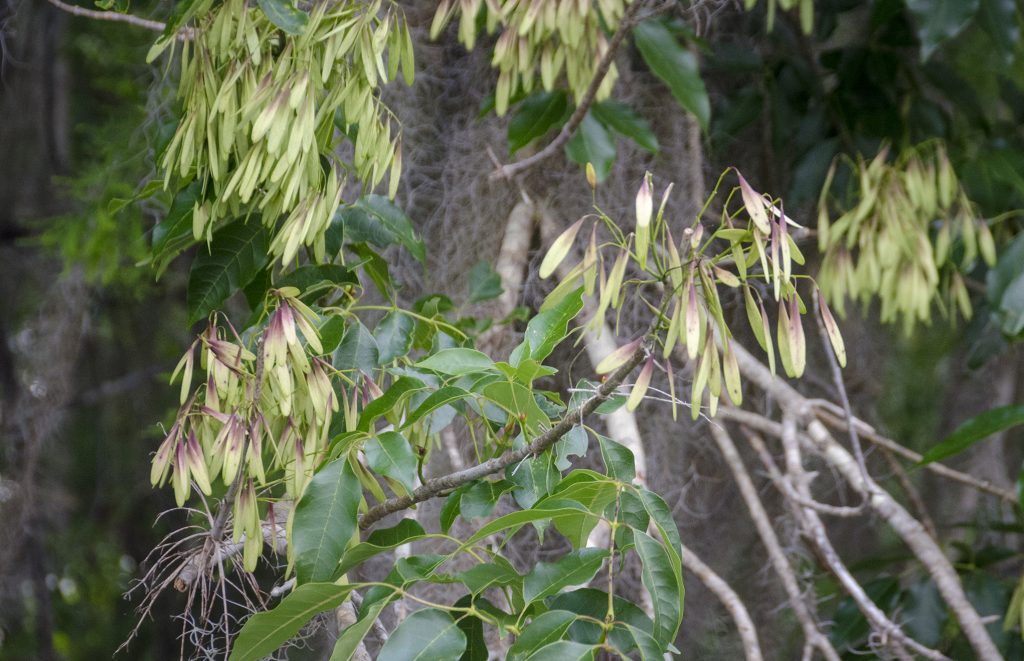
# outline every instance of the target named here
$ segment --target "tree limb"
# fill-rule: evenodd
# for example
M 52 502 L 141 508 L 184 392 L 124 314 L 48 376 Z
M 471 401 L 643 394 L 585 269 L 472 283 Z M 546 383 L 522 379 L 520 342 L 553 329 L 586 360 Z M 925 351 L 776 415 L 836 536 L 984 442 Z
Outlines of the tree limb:
M 105 11 L 95 10 L 66 3 L 61 0 L 47 0 L 51 5 L 65 12 L 75 16 L 104 21 L 121 22 L 153 31 L 162 32 L 166 29 L 166 24 L 159 21 L 139 17 L 129 14 L 112 11 Z M 181 31 L 176 38 L 184 40 L 192 37 L 188 31 Z
M 636 15 L 643 4 L 643 0 L 635 0 L 626 10 L 610 42 L 607 50 L 595 70 L 593 78 L 580 103 L 557 135 L 548 145 L 538 152 L 517 162 L 504 165 L 490 175 L 491 179 L 508 179 L 520 174 L 555 155 L 570 139 L 582 122 L 594 101 L 598 91 L 614 60 L 616 54 L 627 33 L 633 26 Z

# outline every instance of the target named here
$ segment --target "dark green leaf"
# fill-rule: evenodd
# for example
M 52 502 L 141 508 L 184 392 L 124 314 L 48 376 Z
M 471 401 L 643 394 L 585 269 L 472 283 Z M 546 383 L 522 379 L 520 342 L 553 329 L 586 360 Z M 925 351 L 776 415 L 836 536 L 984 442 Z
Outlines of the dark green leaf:
M 657 642 L 651 634 L 641 629 L 631 625 L 626 625 L 627 629 L 632 636 L 635 644 L 640 653 L 640 661 L 662 661 L 664 657 L 665 648 Z M 628 650 L 623 650 L 623 652 L 628 652 Z
M 167 214 L 153 229 L 152 240 L 152 251 L 158 277 L 170 261 L 184 250 L 195 243 L 193 232 L 193 207 L 200 198 L 202 189 L 201 183 L 196 181 L 180 191 L 174 196 Z
M 653 153 L 658 151 L 659 147 L 658 141 L 648 121 L 642 117 L 629 105 L 614 99 L 610 99 L 593 105 L 593 111 L 596 118 L 607 127 L 632 140 L 645 150 Z
M 456 623 L 465 635 L 467 642 L 465 650 L 460 658 L 460 661 L 488 661 L 489 653 L 484 635 L 484 629 L 483 620 L 473 615 L 467 614 L 461 616 Z M 463 608 L 469 607 L 473 602 L 472 595 L 465 595 L 453 605 Z
M 339 370 L 359 370 L 367 374 L 371 373 L 378 364 L 379 349 L 373 336 L 362 323 L 356 321 L 350 324 L 344 336 L 333 357 L 333 366 Z
M 325 354 L 332 354 L 339 345 L 344 335 L 346 328 L 346 322 L 343 316 L 330 316 L 326 320 L 319 328 L 321 344 Z
M 339 230 L 345 243 L 371 242 L 379 247 L 399 244 L 406 248 L 418 261 L 425 264 L 425 250 L 421 239 L 416 235 L 411 221 L 401 209 L 386 197 L 372 194 L 361 199 L 351 206 L 339 208 L 332 223 L 331 233 L 336 236 L 332 240 L 332 246 L 340 242 L 336 237 Z
M 310 583 L 299 586 L 284 598 L 278 606 L 270 611 L 255 614 L 246 621 L 233 645 L 229 661 L 255 661 L 271 654 L 294 635 L 311 619 L 317 614 L 337 607 L 346 600 L 353 587 L 352 585 L 338 585 L 331 583 Z
M 431 608 L 416 611 L 400 623 L 380 651 L 377 661 L 457 661 L 465 651 L 467 642 L 465 635 L 448 612 Z
M 654 609 L 654 637 L 663 648 L 673 642 L 681 622 L 683 609 L 683 587 L 674 568 L 667 548 L 642 531 L 636 530 L 634 534 L 635 549 L 642 562 L 642 581 L 651 598 Z
M 338 563 L 357 528 L 357 514 L 362 495 L 360 483 L 346 456 L 328 464 L 314 475 L 296 506 L 292 537 L 295 560 L 296 578 L 300 583 L 330 579 L 334 577 Z
M 517 529 L 528 523 L 545 520 L 557 521 L 569 517 L 579 516 L 581 510 L 570 507 L 559 506 L 550 508 L 538 508 L 510 513 L 494 520 L 477 529 L 463 544 L 467 548 L 492 534 L 512 529 Z
M 986 279 L 986 291 L 989 302 L 996 313 L 1002 333 L 1012 338 L 1024 333 L 1024 234 L 1020 234 L 1001 252 L 996 266 L 988 271 Z
M 1024 405 L 1010 405 L 989 410 L 969 419 L 963 423 L 950 435 L 938 444 L 927 451 L 920 462 L 921 466 L 960 453 L 977 442 L 991 435 L 1013 426 L 1024 424 Z
M 387 431 L 369 440 L 363 445 L 369 467 L 378 474 L 386 476 L 399 482 L 410 492 L 415 489 L 417 460 L 409 443 L 401 434 L 393 431 Z
M 386 390 L 382 396 L 369 402 L 364 408 L 359 418 L 358 427 L 360 431 L 369 431 L 374 421 L 382 415 L 386 415 L 397 407 L 404 397 L 416 392 L 427 389 L 427 385 L 413 377 L 403 376 L 398 379 Z
M 606 128 L 593 116 L 592 112 L 588 112 L 576 132 L 566 145 L 566 154 L 570 159 L 584 167 L 588 162 L 593 164 L 598 182 L 603 182 L 610 172 L 615 159 L 616 151 L 614 143 Z
M 412 343 L 412 336 L 415 324 L 412 318 L 407 315 L 397 311 L 391 311 L 377 324 L 374 335 L 379 351 L 378 361 L 380 365 L 385 365 L 406 354 L 410 350 Z
M 260 7 L 269 20 L 275 25 L 290 35 L 301 35 L 308 21 L 308 15 L 295 7 L 291 0 L 257 0 Z
M 486 479 L 475 482 L 462 495 L 460 505 L 460 513 L 466 520 L 489 516 L 493 510 L 499 498 L 514 486 L 506 480 L 492 481 Z
M 361 616 L 359 620 L 348 627 L 340 634 L 329 661 L 350 661 L 382 610 L 387 606 L 388 601 L 379 601 L 369 606 L 366 613 Z
M 548 602 L 550 609 L 571 611 L 581 617 L 571 626 L 568 637 L 574 641 L 595 644 L 605 638 L 620 650 L 630 650 L 633 644 L 633 636 L 621 625 L 617 625 L 606 637 L 597 622 L 603 621 L 608 611 L 609 597 L 607 592 L 591 588 L 583 588 L 559 594 Z M 616 620 L 650 633 L 654 630 L 653 623 L 637 605 L 613 594 L 611 601 Z
M 409 415 L 402 427 L 404 429 L 409 427 L 426 415 L 443 406 L 470 396 L 470 393 L 460 388 L 453 386 L 447 386 L 438 390 L 433 393 Z
M 523 101 L 509 121 L 508 130 L 509 156 L 535 139 L 543 136 L 555 126 L 563 123 L 567 117 L 568 106 L 565 91 L 542 91 L 534 94 Z
M 572 623 L 576 620 L 576 615 L 572 612 L 561 610 L 550 610 L 534 618 L 523 630 L 521 634 L 509 649 L 507 659 L 509 661 L 521 661 L 545 646 L 562 639 Z
M 522 578 L 512 565 L 506 560 L 500 556 L 496 556 L 494 562 L 479 564 L 459 574 L 458 579 L 463 582 L 467 589 L 474 594 L 478 594 L 491 587 L 504 586 L 522 582 Z
M 1012 64 L 1021 36 L 1021 30 L 1017 15 L 1017 0 L 981 0 L 980 7 L 980 12 L 978 17 L 980 24 L 991 39 L 993 44 L 1002 56 L 1004 61 L 1008 65 Z
M 365 541 L 349 548 L 345 553 L 338 567 L 337 574 L 345 574 L 352 568 L 361 564 L 373 556 L 406 543 L 430 537 L 415 519 L 404 519 L 392 528 L 374 530 Z
M 503 292 L 500 275 L 495 272 L 487 260 L 481 260 L 469 271 L 469 291 L 467 301 L 470 304 L 494 299 L 500 296 Z
M 545 496 L 557 485 L 561 477 L 553 463 L 553 458 L 551 452 L 545 452 L 539 456 L 526 459 L 522 462 L 506 469 L 506 478 L 517 487 L 514 491 L 513 495 L 518 505 L 524 509 L 528 509 Z
M 540 562 L 524 577 L 524 599 L 528 604 L 551 596 L 568 587 L 586 585 L 596 574 L 608 556 L 608 550 L 595 548 L 585 548 L 567 554 L 552 563 Z
M 636 475 L 635 470 L 635 459 L 633 453 L 626 447 L 604 436 L 598 435 L 602 458 L 609 476 L 617 480 L 628 483 L 632 482 Z
M 912 19 L 920 44 L 922 62 L 927 60 L 936 49 L 945 42 L 953 38 L 961 32 L 975 15 L 979 6 L 979 0 L 906 0 L 906 5 Z
M 667 85 L 676 101 L 696 118 L 702 129 L 706 131 L 710 117 L 710 101 L 700 74 L 696 56 L 680 43 L 664 23 L 656 19 L 650 19 L 642 22 L 634 28 L 633 34 L 638 49 L 651 71 Z
M 472 483 L 468 483 L 459 487 L 447 497 L 442 507 L 439 517 L 442 532 L 446 534 L 448 533 L 455 520 L 461 514 L 461 497 L 472 485 Z
M 188 290 L 189 324 L 194 323 L 221 307 L 230 296 L 250 282 L 269 261 L 269 244 L 267 232 L 260 223 L 237 221 L 214 233 L 209 251 L 201 249 L 193 262 L 189 277 Z

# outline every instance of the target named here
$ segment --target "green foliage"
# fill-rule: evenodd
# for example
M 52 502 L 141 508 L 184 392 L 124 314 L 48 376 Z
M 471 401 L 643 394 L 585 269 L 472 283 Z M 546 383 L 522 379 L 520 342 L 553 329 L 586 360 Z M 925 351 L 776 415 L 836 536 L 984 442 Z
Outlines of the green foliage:
M 665 83 L 680 106 L 693 115 L 704 130 L 708 128 L 710 116 L 710 102 L 703 81 L 700 76 L 695 54 L 680 44 L 666 24 L 656 20 L 649 20 L 641 23 L 633 30 L 637 47 L 651 71 Z
M 969 419 L 956 428 L 954 432 L 926 452 L 919 463 L 925 464 L 940 460 L 959 453 L 991 435 L 1017 425 L 1024 424 L 1024 406 L 1018 405 L 1012 405 L 995 408 L 984 412 Z

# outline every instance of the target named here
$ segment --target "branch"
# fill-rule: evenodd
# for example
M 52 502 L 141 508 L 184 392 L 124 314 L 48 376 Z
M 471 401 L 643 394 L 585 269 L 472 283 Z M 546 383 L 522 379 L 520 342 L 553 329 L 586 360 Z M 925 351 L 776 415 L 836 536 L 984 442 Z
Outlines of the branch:
M 115 22 L 121 22 L 154 31 L 163 32 L 167 25 L 162 22 L 143 18 L 128 14 L 111 11 L 100 11 L 77 6 L 66 3 L 61 0 L 47 0 L 51 5 L 65 12 L 76 16 L 99 20 Z M 185 38 L 182 34 L 178 38 Z
M 820 631 L 798 585 L 795 573 L 789 563 L 754 484 L 733 442 L 725 430 L 719 425 L 712 424 L 709 429 L 732 473 L 762 542 L 765 546 L 774 569 L 781 579 L 790 603 L 803 631 L 808 644 L 819 649 L 829 661 L 839 661 L 839 656 L 829 640 Z
M 723 579 L 708 566 L 690 549 L 684 545 L 681 548 L 683 566 L 695 575 L 719 600 L 726 607 L 735 623 L 743 645 L 747 661 L 759 661 L 763 659 L 757 636 L 756 630 L 744 603 L 727 582 Z
M 507 453 L 466 469 L 428 480 L 409 495 L 389 499 L 375 506 L 360 518 L 359 526 L 363 531 L 388 515 L 408 508 L 418 503 L 437 497 L 462 485 L 498 472 L 529 457 L 538 455 L 550 447 L 584 418 L 590 414 L 614 392 L 647 355 L 647 347 L 642 343 L 627 362 L 610 376 L 597 388 L 596 393 L 576 409 L 567 413 L 556 425 L 519 450 Z
M 594 76 L 581 101 L 568 121 L 553 140 L 542 150 L 524 159 L 501 167 L 490 175 L 491 179 L 511 178 L 526 171 L 556 154 L 570 139 L 584 119 L 595 99 L 598 91 L 614 60 L 616 53 L 627 33 L 634 26 L 634 18 L 643 4 L 643 0 L 635 0 L 626 10 L 612 39 L 606 52 L 596 68 Z

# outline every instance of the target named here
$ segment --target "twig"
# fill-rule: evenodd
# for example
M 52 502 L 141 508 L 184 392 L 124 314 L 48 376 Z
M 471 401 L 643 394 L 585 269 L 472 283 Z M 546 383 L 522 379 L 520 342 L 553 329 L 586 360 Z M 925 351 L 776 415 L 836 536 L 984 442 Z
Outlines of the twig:
M 579 407 L 566 413 L 560 421 L 520 450 L 507 453 L 466 469 L 428 480 L 409 495 L 391 498 L 375 506 L 360 518 L 359 528 L 365 530 L 384 517 L 440 495 L 457 487 L 500 471 L 529 457 L 538 455 L 553 445 L 583 418 L 591 414 L 599 405 L 610 397 L 632 371 L 646 357 L 648 348 L 642 343 L 626 363 L 612 374 L 597 388 L 596 392 Z M 658 321 L 656 317 L 651 330 L 656 326 Z
M 737 628 L 744 649 L 746 661 L 761 661 L 763 657 L 759 644 L 756 630 L 744 603 L 728 583 L 709 567 L 688 547 L 681 545 L 683 566 L 697 577 L 719 600 L 729 612 Z
M 570 139 L 584 119 L 595 99 L 598 91 L 614 60 L 616 53 L 627 33 L 633 26 L 634 18 L 643 4 L 643 0 L 635 0 L 626 10 L 610 42 L 607 50 L 595 70 L 594 76 L 581 101 L 567 122 L 553 140 L 540 151 L 519 161 L 504 165 L 490 175 L 491 179 L 508 179 L 520 174 L 555 155 Z
M 166 29 L 166 24 L 159 21 L 139 17 L 129 14 L 112 11 L 103 11 L 90 9 L 66 3 L 61 0 L 47 0 L 51 5 L 67 13 L 77 16 L 97 20 L 116 22 L 121 22 L 153 31 L 162 32 Z M 181 30 L 176 37 L 180 40 L 190 39 L 192 35 L 190 30 Z
M 838 661 L 840 657 L 828 639 L 820 631 L 813 615 L 804 599 L 792 567 L 791 567 L 766 511 L 759 497 L 755 486 L 732 440 L 724 428 L 719 425 L 712 424 L 709 429 L 732 473 L 762 542 L 766 548 L 773 567 L 781 579 L 790 603 L 808 642 L 820 650 L 829 661 Z

